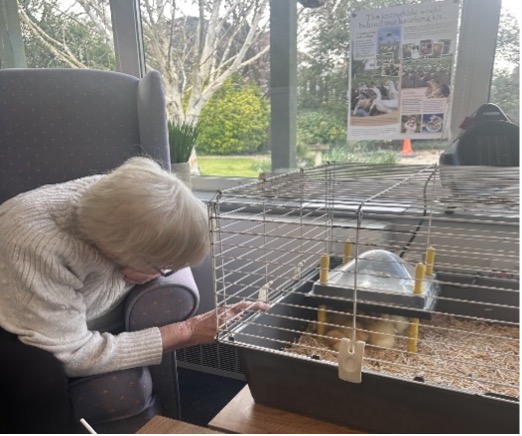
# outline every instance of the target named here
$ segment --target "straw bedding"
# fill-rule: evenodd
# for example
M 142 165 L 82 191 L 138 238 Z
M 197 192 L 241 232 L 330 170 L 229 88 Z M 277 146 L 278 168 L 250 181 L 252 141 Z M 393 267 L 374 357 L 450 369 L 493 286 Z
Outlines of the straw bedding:
M 419 330 L 418 353 L 407 353 L 407 337 L 397 336 L 393 349 L 379 348 L 366 344 L 363 362 L 363 370 L 376 372 L 407 379 L 414 379 L 449 388 L 461 389 L 475 393 L 492 393 L 519 398 L 519 328 L 516 327 L 440 315 L 434 315 L 431 320 L 421 320 Z M 308 331 L 301 335 L 287 351 L 302 355 L 314 356 L 337 363 L 337 353 L 330 348 L 322 337 L 315 335 L 315 323 L 311 323 Z

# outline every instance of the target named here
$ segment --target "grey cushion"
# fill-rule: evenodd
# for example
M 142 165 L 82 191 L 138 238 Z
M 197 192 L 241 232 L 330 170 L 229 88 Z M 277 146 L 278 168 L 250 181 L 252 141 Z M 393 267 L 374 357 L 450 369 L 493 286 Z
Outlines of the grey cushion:
M 166 168 L 170 168 L 168 143 L 166 105 L 161 76 L 157 71 L 150 71 L 142 80 L 126 74 L 107 71 L 76 69 L 0 69 L 0 189 L 0 203 L 15 195 L 48 183 L 57 183 L 110 170 L 134 155 L 149 155 Z

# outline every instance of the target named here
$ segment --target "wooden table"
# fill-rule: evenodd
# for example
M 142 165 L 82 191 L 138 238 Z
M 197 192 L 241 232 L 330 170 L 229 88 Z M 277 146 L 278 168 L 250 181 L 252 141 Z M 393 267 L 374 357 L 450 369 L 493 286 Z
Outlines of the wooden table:
M 281 410 L 255 403 L 247 385 L 209 422 L 209 428 L 222 432 L 246 434 L 267 433 L 286 434 L 299 433 L 303 434 L 310 433 L 320 434 L 331 433 L 345 434 L 350 433 L 364 433 L 357 430 Z
M 218 432 L 202 427 L 184 422 L 161 416 L 155 416 L 140 429 L 135 434 L 208 434 L 217 434 Z

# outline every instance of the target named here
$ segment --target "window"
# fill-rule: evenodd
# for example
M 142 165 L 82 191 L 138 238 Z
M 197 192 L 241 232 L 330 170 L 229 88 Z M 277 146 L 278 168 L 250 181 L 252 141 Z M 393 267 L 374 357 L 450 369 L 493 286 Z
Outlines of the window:
M 158 69 L 164 77 L 169 111 L 172 119 L 200 125 L 195 167 L 212 191 L 216 186 L 215 176 L 234 184 L 243 180 L 229 180 L 237 176 L 256 177 L 258 173 L 304 165 L 314 165 L 326 159 L 343 160 L 352 159 L 355 151 L 362 150 L 366 156 L 376 149 L 375 160 L 397 157 L 401 144 L 390 141 L 360 141 L 346 145 L 346 117 L 348 109 L 349 24 L 350 12 L 374 7 L 376 2 L 348 0 L 253 0 L 241 2 L 223 2 L 220 10 L 213 10 L 214 1 L 102 0 L 5 0 L 0 3 L 0 68 L 19 67 L 52 68 L 61 67 L 110 69 L 140 76 L 146 69 Z M 516 123 L 519 119 L 519 56 L 518 23 L 514 16 L 517 9 L 516 0 L 503 0 L 499 31 L 494 13 L 496 1 L 461 1 L 472 22 L 480 23 L 481 32 L 474 32 L 464 25 L 460 37 L 465 45 L 458 52 L 460 65 L 454 80 L 459 94 L 453 103 L 452 135 L 456 134 L 461 121 L 477 109 L 478 102 L 490 101 L 498 104 Z M 383 7 L 412 2 L 381 0 L 378 4 Z M 467 69 L 477 59 L 483 60 L 472 76 Z M 446 139 L 434 145 L 440 150 L 449 145 Z M 495 68 L 492 83 L 489 73 L 493 64 Z M 425 145 L 420 141 L 413 146 L 419 150 Z M 196 180 L 193 185 L 197 189 L 204 180 Z
M 6 0 L 0 4 L 0 68 L 20 67 L 39 68 L 88 68 L 116 70 L 113 34 L 108 1 L 82 1 L 52 0 L 39 1 L 33 0 Z

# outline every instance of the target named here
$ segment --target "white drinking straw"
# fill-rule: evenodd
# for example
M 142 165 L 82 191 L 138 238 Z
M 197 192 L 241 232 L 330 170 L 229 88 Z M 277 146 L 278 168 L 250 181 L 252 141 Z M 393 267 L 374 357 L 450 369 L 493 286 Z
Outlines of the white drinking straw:
M 93 434 L 97 434 L 97 432 L 84 420 L 86 419 L 81 418 L 80 421 L 85 428 L 89 431 L 89 433 Z

